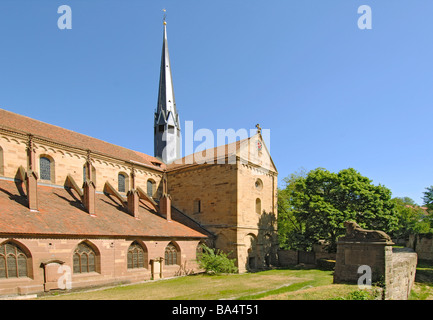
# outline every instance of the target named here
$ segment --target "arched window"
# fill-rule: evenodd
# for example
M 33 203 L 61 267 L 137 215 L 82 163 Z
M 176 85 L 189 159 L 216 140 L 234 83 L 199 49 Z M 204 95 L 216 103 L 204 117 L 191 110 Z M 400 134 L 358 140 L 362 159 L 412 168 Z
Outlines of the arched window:
M 165 265 L 174 265 L 178 264 L 178 250 L 176 246 L 172 243 L 169 243 L 165 249 Z
M 51 181 L 52 179 L 52 161 L 47 157 L 43 156 L 41 157 L 40 158 L 40 179 L 43 180 L 47 180 Z
M 256 200 L 256 207 L 255 205 L 256 209 L 256 213 L 258 214 L 261 214 L 261 201 L 258 197 Z
M 149 197 L 153 197 L 155 190 L 156 183 L 152 179 L 148 179 L 150 180 L 147 180 L 147 194 Z
M 121 192 L 126 192 L 127 181 L 127 177 L 126 174 L 122 173 L 119 173 L 118 176 L 118 191 Z
M 127 268 L 129 269 L 142 268 L 146 268 L 147 262 L 147 253 L 143 247 L 137 242 L 136 241 L 131 244 L 131 245 L 128 250 L 127 259 Z
M 96 254 L 94 250 L 90 246 L 83 242 L 77 246 L 74 252 L 73 259 L 73 273 L 87 273 L 96 271 Z
M 28 276 L 27 265 L 27 256 L 22 249 L 15 244 L 10 242 L 0 245 L 0 279 L 5 278 L 13 278 L 26 277 Z
M 4 175 L 4 161 L 3 156 L 4 158 L 3 151 L 3 150 L 1 146 L 0 147 L 0 175 Z

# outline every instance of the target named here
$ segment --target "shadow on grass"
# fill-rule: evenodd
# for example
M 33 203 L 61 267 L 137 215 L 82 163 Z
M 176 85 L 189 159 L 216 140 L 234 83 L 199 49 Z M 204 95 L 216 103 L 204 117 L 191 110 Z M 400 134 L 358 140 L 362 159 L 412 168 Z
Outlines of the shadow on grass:
M 415 278 L 415 282 L 426 285 L 433 286 L 433 262 L 431 261 L 426 261 L 420 260 L 417 265 L 416 273 Z

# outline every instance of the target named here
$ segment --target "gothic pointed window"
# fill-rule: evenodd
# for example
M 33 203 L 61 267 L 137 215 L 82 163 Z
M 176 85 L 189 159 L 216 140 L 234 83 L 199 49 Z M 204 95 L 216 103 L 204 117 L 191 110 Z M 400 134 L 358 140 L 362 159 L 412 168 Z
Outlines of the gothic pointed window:
M 165 265 L 174 265 L 178 264 L 178 250 L 176 246 L 172 243 L 169 243 L 165 249 Z
M 40 160 L 40 179 L 43 180 L 47 180 L 51 181 L 52 176 L 51 173 L 51 161 L 49 158 L 45 157 L 41 157 Z
M 90 246 L 83 242 L 78 245 L 75 250 L 73 256 L 73 273 L 87 273 L 96 271 L 96 258 L 97 256 L 94 250 Z
M 0 279 L 5 278 L 15 278 L 26 277 L 28 276 L 27 263 L 28 258 L 26 254 L 20 247 L 13 243 L 7 241 L 7 243 L 0 245 Z
M 147 253 L 143 247 L 137 242 L 136 241 L 131 244 L 131 245 L 128 250 L 127 257 L 127 268 L 129 269 L 142 268 L 146 268 L 147 260 Z

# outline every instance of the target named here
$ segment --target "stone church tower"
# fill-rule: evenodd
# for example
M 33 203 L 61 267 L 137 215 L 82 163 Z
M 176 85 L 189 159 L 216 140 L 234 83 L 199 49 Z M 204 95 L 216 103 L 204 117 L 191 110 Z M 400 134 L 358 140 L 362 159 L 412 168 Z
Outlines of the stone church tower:
M 173 86 L 172 76 L 167 41 L 167 37 L 166 22 L 164 17 L 163 45 L 162 50 L 159 89 L 157 107 L 154 120 L 154 156 L 160 159 L 167 164 L 172 162 L 180 157 L 181 149 L 180 151 L 181 130 L 179 116 L 177 112 Z

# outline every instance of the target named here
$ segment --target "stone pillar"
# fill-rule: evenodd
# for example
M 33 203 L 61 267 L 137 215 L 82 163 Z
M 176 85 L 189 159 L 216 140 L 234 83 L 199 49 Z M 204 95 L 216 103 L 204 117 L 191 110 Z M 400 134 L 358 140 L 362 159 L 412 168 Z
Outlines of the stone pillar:
M 168 220 L 166 221 L 171 221 L 171 196 L 167 194 L 165 194 L 161 197 L 159 205 L 160 207 L 160 213 Z
M 36 165 L 35 154 L 35 149 L 33 141 L 33 136 L 29 135 L 28 139 L 27 148 L 27 163 L 26 182 L 27 196 L 28 204 L 30 211 L 38 211 L 38 189 L 37 184 L 38 176 L 34 169 Z
M 340 238 L 337 244 L 337 249 L 336 262 L 334 274 L 334 283 L 340 283 L 345 282 L 358 283 L 358 279 L 365 273 L 365 269 L 358 272 L 359 267 L 364 266 L 368 266 L 371 271 L 371 282 L 385 281 L 385 276 L 390 273 L 389 268 L 392 268 L 392 247 L 393 243 L 388 235 L 382 231 L 368 230 L 363 229 L 354 222 L 345 221 L 346 231 L 346 236 Z
M 88 150 L 87 152 L 86 171 L 85 169 L 86 174 L 84 183 L 83 184 L 83 195 L 84 205 L 87 211 L 90 215 L 95 215 L 95 207 L 96 189 L 95 185 L 92 179 L 92 168 L 90 150 Z
M 162 180 L 163 184 L 163 193 L 160 199 L 159 206 L 159 212 L 168 220 L 166 221 L 171 221 L 171 197 L 168 193 L 168 189 L 167 176 L 165 172 Z
M 92 181 L 88 181 L 86 180 L 83 185 L 83 189 L 84 197 L 83 195 L 84 201 L 84 205 L 87 211 L 90 215 L 95 215 L 95 189 L 96 189 L 94 184 Z
M 133 217 L 138 218 L 139 206 L 139 194 L 137 190 L 136 191 L 135 174 L 136 176 L 134 166 L 132 166 L 130 175 L 131 179 L 131 190 L 128 191 L 127 196 L 127 205 L 129 213 L 133 216 Z
M 127 200 L 128 210 L 131 215 L 136 218 L 138 218 L 139 204 L 139 195 L 137 190 L 133 189 L 133 190 L 128 191 L 127 196 Z
M 337 244 L 337 249 L 336 262 L 334 274 L 334 283 L 342 283 L 346 282 L 357 283 L 359 278 L 364 274 L 363 270 L 358 273 L 359 266 L 368 266 L 371 270 L 372 282 L 376 282 L 385 279 L 385 275 L 390 271 L 385 269 L 393 263 L 389 263 L 392 259 L 392 243 L 376 242 L 369 242 L 355 241 L 351 242 L 347 241 L 339 241 Z

